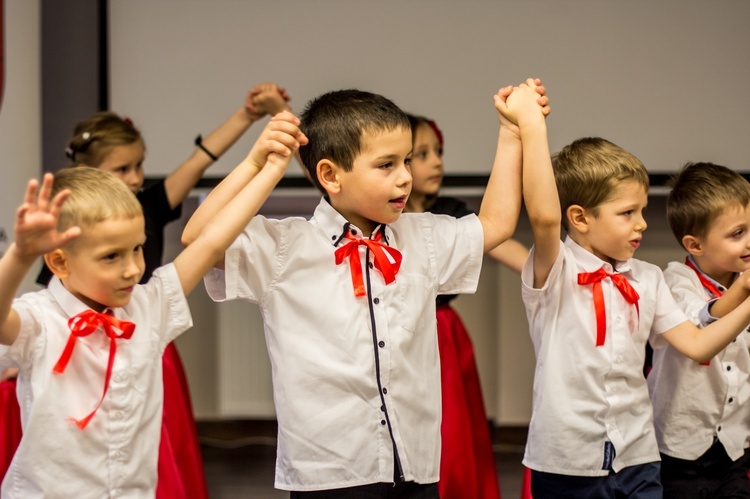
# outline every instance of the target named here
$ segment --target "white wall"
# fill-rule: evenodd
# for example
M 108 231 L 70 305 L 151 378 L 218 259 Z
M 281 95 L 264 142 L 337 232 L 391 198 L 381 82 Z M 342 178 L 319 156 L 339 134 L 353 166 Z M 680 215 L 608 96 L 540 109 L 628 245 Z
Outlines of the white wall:
M 7 235 L 8 241 L 0 241 L 0 252 L 4 252 L 13 237 L 13 228 L 16 209 L 21 204 L 26 184 L 30 178 L 40 176 L 41 169 L 40 124 L 40 5 L 39 0 L 4 0 L 4 93 L 0 110 L 0 230 Z M 28 275 L 22 291 L 35 290 L 36 268 Z
M 274 80 L 288 87 L 295 110 L 323 91 L 355 86 L 387 95 L 408 111 L 434 116 L 447 137 L 446 165 L 449 172 L 488 173 L 493 156 L 497 125 L 491 97 L 498 87 L 532 75 L 543 77 L 551 98 L 550 138 L 552 151 L 582 135 L 601 135 L 632 151 L 654 172 L 674 170 L 687 160 L 708 159 L 750 172 L 744 145 L 750 125 L 750 103 L 743 96 L 750 83 L 750 2 L 743 0 L 408 0 L 252 0 L 133 0 L 110 2 L 111 105 L 113 109 L 130 115 L 143 130 L 149 147 L 146 171 L 154 175 L 167 173 L 192 151 L 192 139 L 200 132 L 207 133 L 241 104 L 246 90 L 259 81 Z M 253 133 L 209 172 L 223 176 L 252 145 Z M 301 175 L 297 169 L 290 169 L 289 175 Z

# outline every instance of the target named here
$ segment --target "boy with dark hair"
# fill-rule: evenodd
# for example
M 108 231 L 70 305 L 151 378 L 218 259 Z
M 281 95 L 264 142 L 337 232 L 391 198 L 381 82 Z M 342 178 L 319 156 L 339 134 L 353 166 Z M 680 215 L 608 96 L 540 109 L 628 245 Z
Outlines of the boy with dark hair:
M 665 498 L 750 497 L 750 451 L 750 356 L 748 334 L 742 333 L 708 362 L 698 363 L 682 355 L 671 346 L 655 344 L 653 366 L 648 382 L 654 413 L 654 421 L 662 462 L 661 475 Z M 704 327 L 722 317 L 745 301 L 749 293 L 741 274 L 750 268 L 750 184 L 742 176 L 728 168 L 711 163 L 687 164 L 672 180 L 667 205 L 667 216 L 675 237 L 688 254 L 684 262 L 670 262 L 664 273 L 665 280 L 677 302 L 693 324 Z
M 522 274 L 522 293 L 536 355 L 533 408 L 524 462 L 532 471 L 532 492 L 535 497 L 661 498 L 660 464 L 647 385 L 642 372 L 646 340 L 659 336 L 684 355 L 702 363 L 712 358 L 744 330 L 750 319 L 750 300 L 745 300 L 720 320 L 699 330 L 678 307 L 658 267 L 633 258 L 647 224 L 642 216 L 647 203 L 648 175 L 642 163 L 632 154 L 606 140 L 594 138 L 575 140 L 550 161 L 545 122 L 534 114 L 534 121 L 520 128 L 523 147 L 523 195 L 535 242 Z M 515 96 L 533 92 L 533 83 L 514 90 L 508 100 L 507 118 L 514 121 L 516 113 L 528 107 L 515 101 Z M 569 235 L 564 242 L 560 240 L 561 224 Z
M 277 221 L 256 216 L 206 281 L 208 291 L 214 300 L 244 299 L 259 304 L 265 321 L 265 334 L 273 371 L 274 395 L 279 428 L 275 487 L 292 491 L 291 498 L 396 497 L 435 498 L 439 476 L 441 392 L 437 343 L 435 299 L 438 294 L 469 293 L 475 291 L 484 253 L 512 236 L 521 206 L 521 146 L 517 127 L 501 118 L 497 155 L 479 216 L 472 215 L 459 219 L 425 213 L 401 215 L 411 189 L 410 158 L 413 141 L 407 115 L 383 96 L 357 90 L 331 92 L 312 101 L 303 113 L 300 128 L 310 140 L 299 155 L 324 196 L 310 221 L 296 217 Z M 253 167 L 240 165 L 203 202 L 183 232 L 183 242 L 190 244 L 204 222 L 234 196 L 253 174 Z M 537 95 L 532 103 L 541 117 L 548 98 Z M 505 87 L 494 98 L 498 108 L 512 87 Z

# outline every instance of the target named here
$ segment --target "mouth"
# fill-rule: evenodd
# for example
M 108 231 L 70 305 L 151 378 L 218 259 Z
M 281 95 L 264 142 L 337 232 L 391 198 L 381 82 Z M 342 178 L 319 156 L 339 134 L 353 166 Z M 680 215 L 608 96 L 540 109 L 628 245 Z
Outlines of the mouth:
M 393 199 L 388 202 L 390 203 L 393 207 L 397 209 L 402 210 L 405 208 L 407 197 L 406 195 Z
M 638 249 L 640 245 L 641 241 L 641 239 L 630 240 L 630 244 L 633 249 Z

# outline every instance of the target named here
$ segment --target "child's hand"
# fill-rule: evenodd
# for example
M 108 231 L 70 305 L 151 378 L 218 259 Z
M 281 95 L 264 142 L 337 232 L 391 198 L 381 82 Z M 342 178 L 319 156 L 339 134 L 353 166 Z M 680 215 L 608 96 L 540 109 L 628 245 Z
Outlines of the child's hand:
M 249 157 L 251 161 L 258 169 L 262 169 L 273 153 L 290 159 L 294 152 L 298 150 L 301 145 L 307 144 L 308 140 L 299 128 L 299 119 L 289 111 L 283 111 L 272 118 L 266 126 L 250 152 Z
M 4 381 L 17 378 L 19 369 L 17 368 L 5 368 L 0 375 L 0 381 Z
M 284 88 L 279 87 L 274 83 L 263 83 L 257 85 L 251 89 L 246 98 L 245 109 L 249 117 L 254 120 L 257 120 L 268 114 L 274 115 L 289 109 L 287 102 L 291 99 Z
M 513 86 L 507 86 L 498 90 L 497 94 L 493 97 L 495 106 L 498 112 L 498 116 L 501 126 L 501 130 L 507 130 L 519 138 L 520 138 L 520 133 L 517 122 L 517 118 L 509 107 L 508 108 L 507 100 L 514 90 Z
M 15 227 L 15 250 L 20 257 L 29 258 L 35 258 L 63 246 L 73 239 L 79 236 L 81 231 L 79 227 L 72 227 L 61 233 L 56 230 L 61 207 L 71 192 L 63 190 L 50 200 L 53 178 L 53 174 L 44 174 L 43 182 L 37 198 L 38 181 L 34 179 L 29 181 L 24 202 L 17 211 Z
M 522 128 L 526 125 L 535 123 L 545 118 L 544 107 L 539 101 L 548 104 L 548 98 L 545 96 L 540 97 L 537 82 L 541 81 L 529 78 L 525 82 L 514 88 L 512 93 L 506 98 L 506 115 L 510 115 L 512 121 Z

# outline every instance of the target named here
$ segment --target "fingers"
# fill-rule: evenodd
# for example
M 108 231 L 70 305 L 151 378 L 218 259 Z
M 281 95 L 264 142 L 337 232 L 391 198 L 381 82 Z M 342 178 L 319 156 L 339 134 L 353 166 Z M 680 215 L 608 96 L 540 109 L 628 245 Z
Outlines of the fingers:
M 35 203 L 38 186 L 38 181 L 35 179 L 30 179 L 27 185 L 27 189 L 24 200 L 24 205 L 33 206 Z
M 81 230 L 79 226 L 75 226 L 69 228 L 59 236 L 58 241 L 58 247 L 64 246 L 71 241 L 81 235 Z
M 43 178 L 41 189 L 39 190 L 39 194 L 37 202 L 37 209 L 44 211 L 48 211 L 49 207 L 49 202 L 51 194 L 52 188 L 53 179 L 53 175 L 49 173 L 46 173 Z

